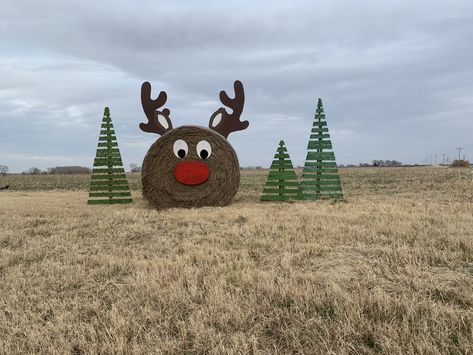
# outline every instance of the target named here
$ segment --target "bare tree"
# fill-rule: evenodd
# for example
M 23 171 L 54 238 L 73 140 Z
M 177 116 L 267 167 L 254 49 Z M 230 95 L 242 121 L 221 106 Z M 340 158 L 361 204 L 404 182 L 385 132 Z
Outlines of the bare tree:
M 456 159 L 452 162 L 451 167 L 468 167 L 470 163 L 468 160 L 462 159 Z
M 5 165 L 0 165 L 0 174 L 4 176 L 6 175 L 9 169 L 9 167 Z
M 141 167 L 139 166 L 135 163 L 130 163 L 130 170 L 132 173 L 137 172 L 141 172 Z
M 32 167 L 22 173 L 26 174 L 33 175 L 41 174 L 41 170 L 39 168 L 35 167 Z

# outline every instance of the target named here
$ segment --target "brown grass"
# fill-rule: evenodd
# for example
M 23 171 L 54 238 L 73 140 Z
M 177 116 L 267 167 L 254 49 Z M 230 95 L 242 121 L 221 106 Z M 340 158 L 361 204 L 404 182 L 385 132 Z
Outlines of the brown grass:
M 148 208 L 137 190 L 133 192 L 135 204 L 120 206 L 86 206 L 87 194 L 83 188 L 72 191 L 44 188 L 51 191 L 0 191 L 0 353 L 85 353 L 221 353 L 396 354 L 465 354 L 473 352 L 473 177 L 469 169 L 399 168 L 341 169 L 347 202 L 259 203 L 258 199 L 266 171 L 244 171 L 236 203 L 230 207 L 158 211 Z

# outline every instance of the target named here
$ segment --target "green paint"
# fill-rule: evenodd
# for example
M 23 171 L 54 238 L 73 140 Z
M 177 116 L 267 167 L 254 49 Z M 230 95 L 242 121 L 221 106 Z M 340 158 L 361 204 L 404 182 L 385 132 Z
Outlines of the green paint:
M 114 204 L 131 203 L 132 201 L 130 190 L 126 177 L 111 118 L 109 108 L 106 106 L 101 126 L 98 147 L 94 161 L 91 180 L 88 205 L 98 204 Z
M 304 199 L 308 200 L 325 198 L 336 199 L 343 199 L 343 192 L 334 154 L 332 150 L 333 146 L 331 140 L 321 99 L 319 98 L 309 141 L 308 146 L 308 150 L 300 184 Z
M 275 201 L 298 200 L 303 199 L 296 174 L 291 160 L 283 141 L 280 142 L 275 154 L 274 159 L 271 165 L 266 184 L 261 197 L 261 201 Z

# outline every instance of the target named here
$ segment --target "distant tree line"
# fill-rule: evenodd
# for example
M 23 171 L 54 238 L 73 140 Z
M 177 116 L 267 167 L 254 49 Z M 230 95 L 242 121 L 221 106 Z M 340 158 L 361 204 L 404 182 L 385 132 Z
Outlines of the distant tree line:
M 49 168 L 46 170 L 42 170 L 36 167 L 32 167 L 22 172 L 22 174 L 34 175 L 43 174 L 89 174 L 91 173 L 91 169 L 87 167 L 75 166 L 57 166 L 55 167 Z
M 41 174 L 46 174 L 47 172 L 48 171 L 43 171 L 36 167 L 32 167 L 22 172 L 22 174 L 34 175 Z
M 134 163 L 130 163 L 130 172 L 134 173 L 139 172 L 141 172 L 141 168 L 138 164 Z
M 9 167 L 5 165 L 0 165 L 0 174 L 4 176 L 6 175 L 9 169 Z
M 356 166 L 363 167 L 398 167 L 403 165 L 404 164 L 396 160 L 374 160 L 370 163 L 359 163 L 358 165 L 352 164 L 348 164 L 346 165 L 340 164 L 339 167 L 358 167 Z
M 31 167 L 21 173 L 23 174 L 31 175 L 48 174 L 91 174 L 91 169 L 87 167 L 77 166 L 58 166 L 50 168 L 43 170 L 36 167 Z M 141 167 L 134 163 L 130 163 L 130 172 L 141 172 Z M 9 167 L 0 165 L 0 174 L 5 175 Z M 4 168 L 2 171 L 2 166 Z
M 91 173 L 91 169 L 87 167 L 75 166 L 59 166 L 52 168 L 48 168 L 48 170 L 47 170 L 49 174 L 89 174 Z
M 22 172 L 22 174 L 34 175 L 43 174 L 91 174 L 91 169 L 87 167 L 77 166 L 58 166 L 50 168 L 46 170 L 42 170 L 36 167 L 32 167 Z M 141 172 L 141 167 L 134 163 L 130 163 L 130 172 Z M 0 167 L 0 174 L 2 174 L 2 171 Z M 6 171 L 8 171 L 8 167 L 6 167 Z
M 372 166 L 387 167 L 395 167 L 404 165 L 400 162 L 395 160 L 373 160 L 372 162 Z

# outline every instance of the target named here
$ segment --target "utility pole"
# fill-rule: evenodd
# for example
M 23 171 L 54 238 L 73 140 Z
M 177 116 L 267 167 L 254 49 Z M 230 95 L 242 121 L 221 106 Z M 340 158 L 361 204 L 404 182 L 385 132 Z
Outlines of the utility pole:
M 461 150 L 464 148 L 461 147 L 456 148 L 458 151 L 458 160 L 461 160 L 460 153 L 461 155 Z
M 442 165 L 445 165 L 445 155 L 447 154 L 443 153 L 442 156 Z
M 435 154 L 435 164 L 433 165 L 437 166 L 437 154 Z

